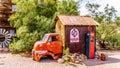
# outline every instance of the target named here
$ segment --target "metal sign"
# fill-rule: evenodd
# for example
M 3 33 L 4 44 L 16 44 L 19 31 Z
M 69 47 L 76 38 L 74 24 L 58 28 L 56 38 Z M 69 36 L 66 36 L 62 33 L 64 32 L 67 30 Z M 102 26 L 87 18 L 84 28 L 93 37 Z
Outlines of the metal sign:
M 80 42 L 79 41 L 79 33 L 78 29 L 74 28 L 70 30 L 70 43 Z

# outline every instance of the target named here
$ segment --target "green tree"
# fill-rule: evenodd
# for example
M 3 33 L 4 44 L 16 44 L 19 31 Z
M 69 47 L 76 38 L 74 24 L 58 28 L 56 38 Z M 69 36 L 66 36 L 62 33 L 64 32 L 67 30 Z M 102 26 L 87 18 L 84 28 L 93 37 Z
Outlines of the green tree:
M 98 10 L 100 6 L 100 5 L 92 3 L 91 5 L 91 3 L 87 3 L 86 6 L 90 14 L 90 16 L 91 16 L 97 21 L 100 23 L 101 23 L 100 26 L 97 27 L 97 38 L 98 42 L 102 48 L 106 48 L 108 44 L 109 45 L 116 46 L 120 45 L 120 40 L 119 42 L 120 35 L 118 34 L 116 29 L 118 28 L 118 24 L 120 23 L 119 19 L 120 21 L 119 17 L 116 17 L 116 12 L 117 12 L 114 7 L 111 6 L 111 7 L 107 4 L 105 7 L 103 12 L 102 12 Z
M 75 15 L 79 15 L 79 11 L 78 10 L 79 6 L 79 2 L 83 0 L 78 1 L 78 2 L 73 1 L 75 0 L 63 0 L 58 2 L 58 6 L 57 9 L 59 14 L 64 14 Z
M 64 14 L 68 13 L 69 14 L 73 14 L 77 15 L 78 14 L 77 5 L 78 3 L 73 0 L 63 0 L 59 1 L 51 0 L 42 0 L 42 2 L 38 3 L 38 0 L 13 0 L 16 5 L 17 5 L 17 9 L 16 13 L 12 15 L 9 19 L 10 23 L 10 25 L 16 28 L 17 36 L 18 37 L 14 39 L 10 46 L 10 49 L 14 52 L 21 52 L 32 51 L 30 50 L 34 47 L 33 46 L 36 41 L 41 39 L 44 34 L 47 33 L 54 32 L 54 19 L 57 13 L 58 14 Z M 66 3 L 64 4 L 68 4 L 67 5 L 63 5 L 64 1 Z M 66 9 L 68 10 L 65 10 Z
M 114 22 L 112 21 L 113 19 L 114 18 L 116 17 L 116 12 L 117 12 L 113 6 L 109 7 L 108 3 L 104 9 L 104 11 L 105 15 L 104 13 L 105 21 L 105 22 L 110 23 Z
M 113 6 L 109 6 L 108 4 L 105 6 L 104 11 L 99 11 L 100 5 L 95 3 L 88 3 L 86 4 L 86 8 L 87 8 L 90 15 L 92 17 L 97 21 L 100 23 L 105 22 L 106 23 L 110 23 L 115 22 L 113 21 L 116 16 L 116 12 L 117 12 Z
M 94 17 L 92 18 L 97 18 L 99 13 L 98 7 L 99 9 L 100 5 L 93 3 L 89 3 L 89 1 L 86 5 L 87 10 L 88 9 L 90 16 Z
M 100 8 L 100 5 L 95 3 L 88 3 L 86 4 L 86 8 L 87 8 L 90 15 L 90 16 L 100 23 L 103 22 L 104 22 L 104 12 L 100 12 L 98 9 Z
M 96 31 L 97 29 L 96 33 L 97 31 L 97 37 L 96 35 L 98 42 L 102 48 L 106 48 L 109 44 L 110 45 L 114 46 L 117 41 L 114 41 L 112 40 L 116 38 L 113 37 L 118 36 L 116 29 L 116 25 L 104 23 L 102 23 L 97 27 Z M 116 39 L 116 40 L 117 40 L 118 39 Z M 120 45 L 120 44 L 119 43 L 119 45 Z
M 120 26 L 120 17 L 116 17 L 115 19 L 115 23 L 119 26 Z

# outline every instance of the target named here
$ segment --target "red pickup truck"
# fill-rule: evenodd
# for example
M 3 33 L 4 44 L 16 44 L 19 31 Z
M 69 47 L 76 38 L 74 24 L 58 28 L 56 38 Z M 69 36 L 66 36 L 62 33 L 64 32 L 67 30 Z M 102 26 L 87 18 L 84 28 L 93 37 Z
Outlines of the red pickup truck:
M 60 58 L 62 54 L 62 47 L 61 38 L 59 34 L 57 33 L 47 33 L 49 34 L 45 34 L 45 35 L 41 41 L 37 41 L 34 45 L 33 49 L 32 50 L 32 56 L 33 60 L 38 61 L 39 62 L 41 58 L 47 55 L 53 56 L 51 57 L 56 60 Z

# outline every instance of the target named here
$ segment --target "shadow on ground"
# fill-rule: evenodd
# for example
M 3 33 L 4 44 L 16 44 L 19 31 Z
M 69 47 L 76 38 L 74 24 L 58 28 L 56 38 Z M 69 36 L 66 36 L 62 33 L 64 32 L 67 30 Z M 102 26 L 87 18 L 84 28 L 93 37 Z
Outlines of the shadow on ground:
M 120 59 L 109 57 L 106 61 L 102 61 L 99 59 L 89 59 L 83 62 L 86 66 L 94 66 L 99 65 L 112 63 L 116 63 L 120 62 Z
M 87 66 L 94 66 L 106 64 L 114 63 L 118 63 L 119 62 L 120 64 L 120 60 L 119 57 L 116 58 L 115 56 L 120 56 L 120 53 L 118 53 L 112 52 L 114 53 L 109 53 L 108 55 L 108 59 L 106 61 L 102 61 L 99 59 L 94 58 L 96 59 L 88 59 L 84 61 L 83 60 L 83 64 L 85 64 Z M 57 60 L 53 60 L 52 57 L 49 56 L 49 57 L 42 58 L 40 61 L 40 63 L 57 63 Z
M 55 63 L 58 61 L 56 60 L 55 60 L 50 56 L 48 56 L 40 59 L 40 63 L 53 63 L 51 62 Z

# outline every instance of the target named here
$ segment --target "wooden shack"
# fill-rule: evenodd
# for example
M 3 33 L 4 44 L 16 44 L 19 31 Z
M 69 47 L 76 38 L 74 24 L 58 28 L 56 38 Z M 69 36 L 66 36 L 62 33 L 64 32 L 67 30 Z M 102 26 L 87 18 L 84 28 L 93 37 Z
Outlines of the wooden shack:
M 16 35 L 15 32 L 15 28 L 12 28 L 9 23 L 8 19 L 13 12 L 12 11 L 12 4 L 11 0 L 0 0 L 0 48 L 4 47 L 8 47 L 9 43 L 12 41 L 12 37 Z
M 88 31 L 88 26 L 93 26 L 95 29 L 96 31 L 96 26 L 99 25 L 95 20 L 90 17 L 86 16 L 80 16 L 66 15 L 57 15 L 55 19 L 56 22 L 55 31 L 61 35 L 63 46 L 68 47 L 69 47 L 71 53 L 76 53 L 76 52 L 80 53 L 84 53 L 85 51 L 85 36 Z M 76 38 L 72 39 L 72 36 L 76 36 Z

